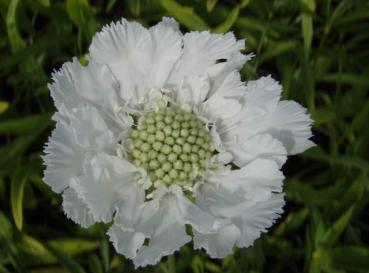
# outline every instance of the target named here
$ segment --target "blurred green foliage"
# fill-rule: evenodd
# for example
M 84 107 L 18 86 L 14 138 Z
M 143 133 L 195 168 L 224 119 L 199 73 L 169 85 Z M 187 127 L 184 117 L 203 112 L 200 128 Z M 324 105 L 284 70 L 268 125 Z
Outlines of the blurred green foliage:
M 182 25 L 184 30 L 210 29 L 214 32 L 234 31 L 238 38 L 247 38 L 247 50 L 257 54 L 241 71 L 246 80 L 269 74 L 282 81 L 284 99 L 293 99 L 307 106 L 314 119 L 314 141 L 319 145 L 298 157 L 291 157 L 284 168 L 286 176 L 285 188 L 287 203 L 283 217 L 274 228 L 248 249 L 239 249 L 223 260 L 211 260 L 203 251 L 194 251 L 190 245 L 184 247 L 176 255 L 176 272 L 253 272 L 338 272 L 369 272 L 368 216 L 369 126 L 369 2 L 365 0 L 340 1 L 326 0 L 205 0 L 132 0 L 128 1 L 76 0 L 0 0 L 0 234 L 0 272 L 16 272 L 51 273 L 68 272 L 79 273 L 134 272 L 132 263 L 115 253 L 104 234 L 106 226 L 96 225 L 89 229 L 83 229 L 66 219 L 62 212 L 60 197 L 53 193 L 42 181 L 42 165 L 40 157 L 43 145 L 54 125 L 49 119 L 54 110 L 47 88 L 51 72 L 74 55 L 83 61 L 93 34 L 105 24 L 123 17 L 140 22 L 148 26 L 160 20 L 161 16 L 174 16 Z M 139 269 L 138 272 L 169 272 L 163 260 L 158 266 Z

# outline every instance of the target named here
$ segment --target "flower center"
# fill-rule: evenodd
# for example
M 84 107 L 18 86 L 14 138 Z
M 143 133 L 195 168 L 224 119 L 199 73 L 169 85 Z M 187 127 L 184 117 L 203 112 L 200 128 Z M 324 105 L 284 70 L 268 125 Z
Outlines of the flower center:
M 132 142 L 129 153 L 133 160 L 133 164 L 146 170 L 154 185 L 161 183 L 170 184 L 175 183 L 192 184 L 203 175 L 206 165 L 206 161 L 210 159 L 214 150 L 208 130 L 205 124 L 197 118 L 195 114 L 181 109 L 177 107 L 170 106 L 162 108 L 155 112 L 150 112 L 142 116 L 138 120 L 137 129 L 133 129 L 130 134 Z

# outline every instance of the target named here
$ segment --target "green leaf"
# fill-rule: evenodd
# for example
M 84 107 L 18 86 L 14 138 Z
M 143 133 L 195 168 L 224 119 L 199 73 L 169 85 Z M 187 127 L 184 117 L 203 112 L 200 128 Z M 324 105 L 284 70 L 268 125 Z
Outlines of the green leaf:
M 239 5 L 236 5 L 231 11 L 227 17 L 227 19 L 217 27 L 213 28 L 212 32 L 217 33 L 221 33 L 228 32 L 231 28 L 238 18 L 239 13 L 240 9 Z
M 361 170 L 366 173 L 369 169 L 369 162 L 362 158 L 354 156 L 346 155 L 329 155 L 324 152 L 320 147 L 314 147 L 304 152 L 303 157 L 304 157 L 324 162 L 331 164 L 344 166 L 349 167 L 353 167 Z
M 102 257 L 102 261 L 104 272 L 104 273 L 108 273 L 109 271 L 110 266 L 109 249 L 109 245 L 108 241 L 104 238 L 101 242 L 100 247 L 100 252 Z
M 335 268 L 340 269 L 346 270 L 350 272 L 367 272 L 369 268 L 369 248 L 364 246 L 340 246 L 331 250 L 329 254 L 330 254 L 332 260 L 332 264 L 333 264 Z
M 241 0 L 240 2 L 241 8 L 245 8 L 251 1 L 252 0 Z
M 207 0 L 206 3 L 206 7 L 208 12 L 211 12 L 214 8 L 218 0 Z
M 205 267 L 207 271 L 211 272 L 218 273 L 222 272 L 221 268 L 216 264 L 212 262 L 208 261 L 205 262 Z
M 327 74 L 323 76 L 318 78 L 319 81 L 328 83 L 332 83 L 347 84 L 361 86 L 369 86 L 369 77 L 365 74 L 361 75 L 348 73 L 335 73 L 331 74 Z
M 51 7 L 50 6 L 50 0 L 38 0 L 39 3 L 45 8 Z
M 351 218 L 354 211 L 355 207 L 353 204 L 333 225 L 333 226 L 328 229 L 324 235 L 321 241 L 321 243 L 325 246 L 331 246 L 335 244 L 337 240 L 344 230 L 348 224 Z
M 203 273 L 205 272 L 204 263 L 202 259 L 198 256 L 195 256 L 192 261 L 191 264 L 192 271 L 195 273 Z
M 19 33 L 17 24 L 16 20 L 17 16 L 17 11 L 20 0 L 11 0 L 9 4 L 7 13 L 6 18 L 6 23 L 8 36 L 12 49 L 13 53 L 19 50 L 24 47 L 25 47 L 25 43 L 21 37 Z
M 9 134 L 19 134 L 24 133 L 28 131 L 35 132 L 33 131 L 42 130 L 46 128 L 46 127 L 50 122 L 50 115 L 46 114 L 38 114 L 40 115 L 35 115 L 22 118 L 0 121 L 0 133 Z
M 134 16 L 138 17 L 140 15 L 141 7 L 141 0 L 131 0 L 127 3 L 129 3 L 130 10 Z
M 12 235 L 12 225 L 10 222 L 2 212 L 0 210 L 0 245 L 4 245 L 6 241 L 10 240 Z
M 117 0 L 109 0 L 106 6 L 106 12 L 110 12 L 114 6 L 116 4 Z
M 54 267 L 43 267 L 45 268 L 35 269 L 29 272 L 32 273 L 70 273 L 70 271 L 68 270 L 62 269 L 64 268 Z
M 344 196 L 339 200 L 338 205 L 333 211 L 332 209 L 332 213 L 336 214 L 340 214 L 346 210 L 346 208 L 350 207 L 351 205 L 356 204 L 361 201 L 364 196 L 366 187 L 367 187 L 367 178 L 364 176 L 359 178 L 352 182 L 346 190 Z
M 15 162 L 11 162 L 11 160 L 22 154 L 36 138 L 40 132 L 36 132 L 36 133 L 32 132 L 25 135 L 26 136 L 18 137 L 16 140 L 9 144 L 5 146 L 0 148 L 0 154 L 2 155 L 0 158 L 0 165 L 4 165 L 9 164 L 7 165 L 8 167 L 10 163 L 12 166 Z M 7 169 L 4 171 L 8 171 L 12 169 Z
M 271 43 L 270 45 L 260 57 L 260 63 L 262 63 L 275 57 L 283 54 L 287 52 L 293 51 L 295 50 L 297 45 L 295 41 L 283 41 L 279 42 Z
M 32 258 L 31 263 L 32 264 L 49 264 L 54 263 L 58 260 L 55 257 L 49 250 L 45 248 L 43 244 L 34 238 L 25 234 L 23 234 L 20 241 L 18 244 L 19 249 L 21 250 Z
M 53 264 L 58 261 L 56 256 L 41 242 L 34 238 L 27 235 L 23 235 L 21 240 L 19 244 L 19 248 L 25 253 L 29 256 L 32 257 L 31 262 L 33 264 Z M 55 248 L 62 252 L 67 256 L 72 257 L 80 254 L 86 252 L 92 251 L 98 248 L 100 244 L 99 241 L 93 240 L 89 240 L 76 238 L 74 239 L 66 239 L 48 240 L 47 245 Z
M 50 244 L 46 244 L 45 246 L 57 259 L 61 265 L 71 273 L 85 273 L 85 272 L 81 266 L 75 261 L 65 253 L 57 247 Z
M 305 208 L 295 212 L 289 213 L 288 215 L 283 222 L 279 224 L 277 229 L 274 233 L 280 236 L 280 235 L 293 231 L 301 226 L 308 216 L 309 212 L 306 208 Z
M 22 230 L 23 224 L 23 203 L 24 187 L 25 183 L 27 180 L 28 172 L 29 170 L 27 166 L 25 167 L 19 167 L 15 170 L 11 185 L 11 203 L 12 213 L 16 226 L 19 230 Z
M 313 36 L 313 23 L 311 14 L 303 13 L 301 15 L 302 33 L 304 41 L 304 47 L 306 52 L 310 51 L 311 44 Z M 314 12 L 316 4 L 315 5 L 315 0 L 302 0 L 303 3 L 308 7 L 310 11 Z
M 88 38 L 92 37 L 92 35 L 96 32 L 97 26 L 97 24 L 94 18 L 92 9 L 89 4 L 88 0 L 67 0 L 67 12 L 73 23 L 77 25 L 83 32 L 87 37 Z
M 9 271 L 4 267 L 0 264 L 0 273 L 12 273 Z
M 10 104 L 8 103 L 10 102 L 4 101 L 1 100 L 0 103 L 0 114 L 4 113 L 8 109 Z
M 94 254 L 89 257 L 89 268 L 91 273 L 103 273 L 102 265 L 97 255 Z
M 100 242 L 97 240 L 91 240 L 83 239 L 75 238 L 77 239 L 72 238 L 74 239 L 64 239 L 50 240 L 49 239 L 48 244 L 57 248 L 61 250 L 66 254 L 70 256 L 73 256 L 84 252 L 93 250 L 97 249 L 100 245 Z
M 172 0 L 160 0 L 161 5 L 166 9 L 169 14 L 175 18 L 181 23 L 188 28 L 192 30 L 205 30 L 210 29 L 208 25 L 202 18 L 195 14 L 192 7 L 185 6 L 179 5 L 176 1 Z

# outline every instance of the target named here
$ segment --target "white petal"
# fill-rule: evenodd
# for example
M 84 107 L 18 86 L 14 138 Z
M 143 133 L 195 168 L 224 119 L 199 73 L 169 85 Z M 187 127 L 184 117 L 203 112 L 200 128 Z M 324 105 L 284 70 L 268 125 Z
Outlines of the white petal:
M 294 154 L 302 152 L 315 145 L 308 139 L 312 136 L 311 129 L 312 120 L 308 114 L 306 114 L 306 109 L 294 101 L 281 101 L 275 106 L 273 110 L 263 113 L 255 114 L 250 114 L 250 118 L 227 132 L 228 133 L 222 135 L 224 143 L 228 141 L 227 138 L 231 138 L 232 134 L 237 135 L 239 143 L 243 143 L 249 138 L 261 134 L 268 134 L 282 143 L 288 154 Z
M 261 134 L 252 137 L 245 140 L 243 144 L 239 145 L 239 143 L 235 142 L 231 142 L 226 146 L 232 153 L 234 157 L 234 161 L 237 165 L 241 167 L 258 158 L 263 159 L 270 159 L 275 161 L 280 168 L 284 164 L 287 158 L 287 152 L 285 148 L 282 143 L 268 134 Z
M 204 103 L 202 111 L 203 111 L 207 114 L 203 115 L 209 117 L 210 121 L 213 118 L 218 118 L 218 119 L 231 117 L 237 114 L 242 108 L 242 106 L 237 99 L 227 99 L 219 97 L 215 97 L 210 100 L 208 100 Z
M 230 73 L 225 77 L 223 82 L 217 87 L 212 86 L 209 97 L 202 105 L 203 111 L 208 112 L 211 117 L 216 118 L 222 120 L 226 120 L 231 117 L 235 116 L 242 108 L 241 99 L 244 94 L 246 90 L 245 84 L 241 81 L 240 74 L 235 71 Z
M 222 134 L 228 131 L 230 136 L 239 135 L 242 137 L 241 144 L 245 137 L 248 137 L 256 134 L 253 128 L 248 127 L 250 122 L 260 123 L 264 119 L 266 115 L 273 111 L 276 107 L 279 100 L 282 89 L 278 82 L 269 76 L 267 77 L 262 77 L 257 80 L 248 82 L 243 96 L 240 100 L 243 106 L 241 111 L 234 116 L 221 123 L 223 128 L 219 128 L 219 132 Z
M 181 58 L 170 77 L 169 82 L 175 85 L 182 82 L 185 77 L 190 78 L 195 76 L 208 74 L 212 70 L 216 69 L 217 66 L 224 67 L 223 63 L 217 63 L 218 60 L 229 59 L 234 54 L 244 48 L 244 40 L 237 41 L 232 33 L 222 34 L 211 34 L 207 31 L 202 32 L 192 32 L 186 33 L 183 37 L 183 53 Z
M 280 85 L 270 77 L 265 77 L 247 84 L 247 91 L 244 98 L 245 102 L 242 109 L 239 113 L 225 121 L 218 126 L 218 132 L 225 146 L 229 149 L 235 151 L 237 147 L 244 146 L 249 139 L 262 134 L 268 134 L 283 144 L 288 154 L 295 154 L 303 151 L 314 145 L 309 139 L 312 135 L 311 130 L 311 125 L 312 121 L 304 108 L 297 103 L 292 101 L 284 101 L 278 102 L 279 100 L 281 89 Z M 243 164 L 243 158 L 248 156 L 242 154 L 242 149 L 236 152 L 235 157 L 238 157 L 239 164 Z M 281 151 L 278 147 L 277 142 L 273 141 L 270 145 Z M 277 162 L 282 160 L 280 158 Z
M 218 83 L 220 84 L 216 86 L 212 85 L 212 88 L 210 94 L 209 101 L 214 98 L 226 98 L 231 99 L 229 98 L 239 99 L 243 96 L 244 96 L 247 91 L 247 89 L 245 83 L 241 81 L 241 76 L 239 72 L 237 71 L 232 71 L 232 72 L 225 75 L 223 81 Z
M 70 126 L 63 121 L 58 121 L 56 126 L 48 142 L 45 146 L 43 159 L 46 166 L 44 173 L 44 181 L 51 187 L 53 191 L 59 193 L 68 186 L 72 177 L 80 175 L 82 172 L 82 165 L 85 154 L 85 150 L 75 142 L 75 136 Z
M 220 181 L 214 182 L 216 181 L 206 181 L 198 190 L 196 194 L 196 203 L 201 209 L 210 213 L 215 216 L 219 216 L 227 219 L 238 215 L 240 211 L 243 207 L 245 202 L 246 202 L 245 197 L 247 197 L 243 189 L 236 191 L 227 189 L 225 185 L 219 184 Z M 227 176 L 221 176 L 219 180 L 226 177 Z
M 232 204 L 237 204 L 246 201 L 259 202 L 269 198 L 272 192 L 282 192 L 282 184 L 284 177 L 278 166 L 274 161 L 265 159 L 257 159 L 238 170 L 234 170 L 224 175 L 211 175 L 207 177 L 207 183 L 215 183 L 217 186 L 213 194 L 220 195 L 216 197 L 216 199 L 225 203 Z M 203 192 L 207 196 L 211 191 L 211 189 L 207 189 L 208 192 Z M 219 208 L 219 212 L 228 206 L 223 206 L 223 209 Z M 227 198 L 231 200 L 226 201 Z M 226 195 L 234 195 L 232 196 L 228 196 Z M 221 206 L 218 203 L 217 206 Z
M 63 208 L 65 213 L 67 217 L 71 219 L 75 222 L 86 228 L 94 224 L 95 222 L 92 215 L 89 211 L 87 206 L 83 201 L 83 200 L 79 198 L 77 194 L 73 189 L 69 188 L 64 191 L 63 196 Z
M 113 132 L 110 131 L 97 109 L 89 105 L 85 106 L 80 106 L 76 109 L 69 115 L 70 121 L 70 125 L 75 137 L 75 142 L 82 147 L 88 150 L 104 151 L 104 152 L 112 154 L 115 153 L 116 147 L 118 141 L 117 136 L 114 136 Z
M 238 51 L 234 51 L 227 60 L 228 61 L 224 62 L 218 64 L 209 71 L 209 75 L 211 79 L 211 84 L 212 88 L 211 93 L 212 93 L 219 88 L 219 86 L 223 84 L 224 80 L 228 77 L 228 75 L 232 73 L 237 72 L 241 69 L 246 61 L 250 60 L 253 56 L 252 54 L 248 54 L 246 55 Z
M 173 18 L 171 17 L 163 17 L 162 20 L 158 25 L 162 25 L 163 26 L 172 28 L 175 31 L 179 34 L 182 35 L 182 33 L 180 31 L 178 22 Z
M 112 216 L 116 208 L 122 202 L 132 197 L 131 194 L 136 192 L 136 193 L 144 190 L 139 183 L 140 177 L 142 175 L 137 168 L 136 168 L 128 162 L 116 157 L 103 154 L 98 154 L 88 162 L 85 163 L 84 169 L 85 175 L 76 178 L 72 181 L 71 186 L 78 194 L 79 197 L 86 203 L 93 215 L 96 221 L 109 222 L 112 220 Z
M 224 223 L 217 219 L 215 217 L 201 209 L 200 207 L 195 204 L 190 202 L 187 198 L 183 197 L 178 197 L 177 205 L 181 212 L 183 218 L 186 223 L 192 225 L 193 229 L 199 232 L 205 233 L 212 233 L 216 230 L 220 228 Z
M 179 58 L 181 54 L 182 48 L 182 36 L 179 32 L 178 23 L 173 19 L 166 18 L 164 17 L 162 22 L 154 26 L 149 29 L 151 35 L 151 39 L 152 43 L 150 55 L 150 65 L 151 66 L 147 67 L 148 79 L 151 88 L 160 89 L 164 86 L 171 71 L 175 63 Z
M 251 162 L 244 167 L 239 170 L 233 171 L 229 176 L 230 180 L 233 180 L 229 188 L 236 186 L 243 189 L 250 195 L 252 200 L 262 202 L 264 196 L 269 196 L 271 192 L 282 192 L 282 188 L 284 177 L 283 173 L 279 169 L 279 167 L 274 161 L 266 159 L 258 159 Z
M 71 178 L 82 174 L 82 165 L 87 153 L 106 152 L 114 155 L 117 145 L 117 138 L 108 128 L 96 109 L 92 106 L 86 105 L 87 106 L 80 105 L 76 108 L 63 114 L 63 119 L 59 119 L 49 141 L 46 145 L 44 151 L 46 155 L 43 157 L 46 168 L 44 174 L 45 182 L 51 186 L 54 191 L 59 192 L 63 190 L 69 183 Z
M 276 194 L 272 192 L 281 192 L 283 176 L 275 162 L 271 160 L 258 159 L 252 162 L 239 170 L 232 171 L 222 174 L 214 174 L 207 177 L 207 181 L 197 189 L 196 196 L 196 204 L 203 210 L 209 212 L 225 221 L 227 220 L 231 223 L 224 226 L 220 229 L 212 234 L 204 234 L 200 232 L 195 233 L 195 246 L 205 248 L 211 256 L 220 258 L 230 253 L 233 245 L 236 241 L 239 246 L 244 246 L 249 245 L 272 225 L 275 219 L 283 212 L 282 208 L 284 203 L 282 194 Z
M 220 229 L 218 233 L 210 234 L 202 234 L 194 231 L 194 248 L 197 249 L 204 248 L 211 258 L 223 258 L 229 254 L 232 253 L 232 249 L 236 242 L 240 237 L 240 231 L 235 225 L 231 224 L 224 227 Z
M 145 78 L 145 68 L 148 64 L 148 59 L 150 47 L 150 35 L 147 29 L 143 27 L 138 23 L 134 22 L 129 22 L 124 19 L 120 21 L 103 27 L 102 31 L 95 35 L 90 47 L 90 55 L 96 62 L 108 65 L 108 66 L 119 81 L 121 86 L 121 91 L 120 96 L 125 100 L 137 99 L 142 95 L 143 89 L 147 89 L 147 82 Z
M 248 82 L 246 88 L 247 88 L 245 97 L 246 103 L 246 107 L 250 109 L 255 108 L 265 109 L 266 110 L 273 109 L 279 101 L 282 90 L 281 85 L 270 76 L 262 77 L 257 80 L 251 81 Z
M 101 177 L 100 179 L 95 179 L 89 176 L 82 176 L 77 178 L 71 183 L 71 187 L 77 192 L 79 197 L 86 203 L 93 215 L 95 221 L 101 221 L 107 223 L 111 221 L 114 210 L 114 206 L 117 201 L 115 194 L 115 189 L 105 181 L 109 178 L 105 177 Z
M 52 76 L 53 83 L 48 85 L 51 95 L 56 106 L 58 110 L 62 104 L 69 108 L 73 108 L 78 106 L 82 101 L 74 85 L 74 74 L 77 70 L 81 69 L 81 66 L 75 57 L 72 62 L 65 63 L 59 71 L 55 71 Z
M 293 101 L 281 101 L 274 112 L 270 114 L 268 121 L 265 121 L 266 131 L 281 142 L 282 142 L 287 150 L 288 154 L 295 154 L 300 153 L 316 145 L 308 139 L 312 136 L 311 127 L 312 121 L 305 108 Z
M 74 108 L 81 104 L 88 103 L 98 106 L 100 106 L 108 112 L 116 112 L 119 107 L 119 103 L 117 95 L 117 91 L 119 87 L 119 83 L 114 77 L 109 69 L 106 65 L 97 64 L 91 60 L 87 66 L 82 66 L 75 57 L 72 62 L 69 62 L 63 65 L 61 69 L 53 74 L 53 83 L 48 86 L 58 111 L 63 104 L 68 109 Z
M 172 195 L 166 195 L 159 203 L 155 200 L 146 204 L 145 210 L 148 211 L 142 214 L 147 216 L 143 218 L 140 228 L 144 230 L 143 233 L 150 238 L 149 244 L 143 247 L 138 251 L 137 255 L 133 260 L 136 267 L 151 264 L 156 264 L 162 257 L 173 253 L 183 245 L 192 239 L 186 234 L 184 222 L 177 208 L 176 202 L 176 197 Z
M 176 101 L 179 105 L 186 106 L 190 109 L 198 105 L 204 101 L 206 97 L 210 87 L 210 85 L 208 77 L 200 76 L 195 76 L 184 81 L 180 88 L 176 94 Z
M 145 235 L 143 233 L 139 232 L 124 230 L 119 226 L 113 224 L 107 233 L 117 252 L 122 254 L 128 258 L 133 259 L 136 255 L 138 250 L 143 244 L 145 239 Z
M 171 68 L 179 57 L 181 50 L 181 37 L 179 33 L 173 29 L 173 24 L 169 23 L 167 19 L 162 23 L 155 26 L 149 30 L 143 27 L 139 23 L 133 22 L 129 22 L 123 19 L 119 22 L 104 27 L 102 31 L 96 34 L 90 47 L 90 54 L 93 59 L 102 64 L 107 64 L 120 83 L 121 89 L 121 97 L 128 101 L 136 101 L 152 88 L 161 88 L 167 78 Z
M 125 194 L 124 199 L 120 201 L 116 208 L 117 211 L 115 219 L 115 224 L 126 230 L 132 230 L 138 221 L 141 214 L 141 208 L 144 203 L 145 199 L 145 192 L 143 191 L 141 186 L 133 184 L 129 187 L 125 187 Z
M 256 204 L 250 207 L 246 210 L 244 210 L 242 214 L 234 219 L 234 223 L 238 226 L 241 231 L 241 236 L 237 243 L 238 247 L 247 247 L 253 244 L 256 239 L 260 237 L 261 233 L 266 232 L 268 228 L 274 224 L 276 219 L 278 219 L 283 212 L 283 207 L 285 203 L 283 198 L 283 194 L 273 194 L 270 199 Z

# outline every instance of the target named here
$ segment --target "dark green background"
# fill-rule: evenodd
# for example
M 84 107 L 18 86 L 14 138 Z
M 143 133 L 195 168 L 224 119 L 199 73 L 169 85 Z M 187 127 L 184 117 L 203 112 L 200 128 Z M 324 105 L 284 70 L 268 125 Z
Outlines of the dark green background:
M 299 156 L 290 157 L 284 168 L 285 175 L 286 211 L 276 225 L 250 248 L 237 250 L 223 260 L 212 260 L 203 251 L 193 251 L 191 243 L 176 253 L 176 268 L 177 272 L 351 272 L 369 272 L 368 222 L 369 120 L 369 1 L 289 0 L 213 1 L 190 0 L 184 1 L 164 0 L 105 1 L 71 0 L 64 1 L 42 0 L 0 0 L 0 200 L 0 272 L 36 272 L 40 273 L 73 272 L 134 272 L 132 263 L 115 253 L 104 234 L 106 226 L 98 225 L 84 230 L 63 216 L 60 197 L 52 192 L 42 181 L 42 167 L 40 156 L 44 144 L 54 125 L 49 119 L 54 110 L 47 88 L 51 72 L 76 55 L 83 62 L 93 34 L 105 24 L 123 17 L 140 22 L 146 26 L 154 25 L 164 15 L 174 16 L 182 25 L 183 31 L 209 29 L 215 32 L 234 31 L 238 38 L 247 38 L 247 50 L 257 55 L 241 71 L 246 81 L 270 73 L 283 84 L 283 99 L 294 99 L 308 108 L 314 120 L 314 141 L 319 145 Z M 141 272 L 168 272 L 164 258 L 157 266 L 137 270 Z

